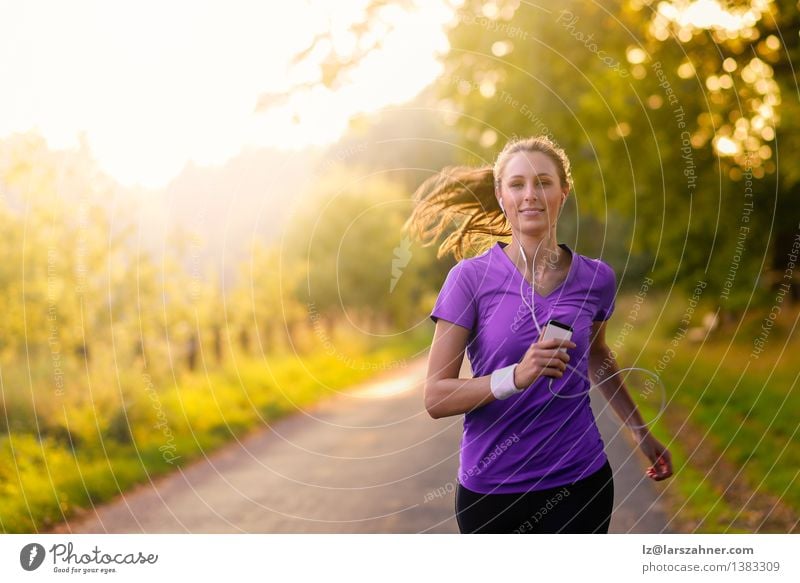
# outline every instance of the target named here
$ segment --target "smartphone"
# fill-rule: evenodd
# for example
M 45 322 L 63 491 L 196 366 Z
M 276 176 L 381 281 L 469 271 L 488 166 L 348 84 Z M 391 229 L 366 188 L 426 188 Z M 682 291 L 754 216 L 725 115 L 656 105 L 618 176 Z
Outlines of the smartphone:
M 568 325 L 553 319 L 551 319 L 547 324 L 541 336 L 540 340 L 559 339 L 565 338 L 563 339 L 571 340 L 573 329 Z M 567 348 L 561 346 L 560 350 L 566 352 Z

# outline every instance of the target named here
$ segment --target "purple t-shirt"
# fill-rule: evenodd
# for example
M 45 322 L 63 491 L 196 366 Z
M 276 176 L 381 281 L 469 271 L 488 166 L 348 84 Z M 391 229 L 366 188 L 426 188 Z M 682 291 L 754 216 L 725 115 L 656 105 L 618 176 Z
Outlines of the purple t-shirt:
M 570 360 L 563 378 L 541 376 L 524 391 L 503 400 L 495 400 L 464 415 L 458 481 L 468 489 L 481 493 L 516 493 L 562 486 L 583 478 L 600 469 L 607 460 L 604 445 L 593 415 L 588 394 L 573 396 L 589 390 L 588 355 L 593 322 L 609 319 L 615 307 L 616 277 L 612 268 L 600 259 L 593 259 L 576 253 L 565 244 L 559 244 L 573 256 L 567 278 L 546 296 L 534 293 L 534 312 L 542 330 L 551 318 L 573 327 L 572 341 L 578 346 L 568 350 Z M 459 261 L 449 272 L 430 315 L 434 323 L 439 317 L 471 330 L 466 348 L 474 376 L 479 377 L 519 361 L 539 335 L 528 306 L 523 303 L 520 287 L 527 303 L 531 304 L 531 287 L 504 251 L 505 242 L 497 242 L 490 249 L 477 256 Z M 548 390 L 547 383 L 552 378 L 552 392 L 574 398 L 557 398 Z

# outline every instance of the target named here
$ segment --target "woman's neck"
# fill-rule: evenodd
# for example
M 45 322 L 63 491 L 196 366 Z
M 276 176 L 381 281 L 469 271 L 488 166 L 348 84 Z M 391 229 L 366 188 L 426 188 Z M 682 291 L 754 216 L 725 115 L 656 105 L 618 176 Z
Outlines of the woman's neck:
M 513 235 L 507 253 L 520 272 L 525 273 L 527 278 L 531 272 L 536 274 L 535 281 L 540 281 L 545 271 L 556 270 L 563 264 L 563 257 L 565 253 L 557 244 L 555 237 L 539 238 L 528 236 L 520 239 Z M 524 252 L 524 256 L 520 250 L 520 244 Z

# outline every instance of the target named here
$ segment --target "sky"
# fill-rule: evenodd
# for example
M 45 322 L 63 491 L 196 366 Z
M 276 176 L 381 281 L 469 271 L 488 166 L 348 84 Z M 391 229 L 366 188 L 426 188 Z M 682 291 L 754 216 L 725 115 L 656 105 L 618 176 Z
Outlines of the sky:
M 257 114 L 254 108 L 261 93 L 285 90 L 291 82 L 307 79 L 314 69 L 288 71 L 289 58 L 307 46 L 316 31 L 331 29 L 342 32 L 359 14 L 366 0 L 270 1 L 259 2 L 182 0 L 160 1 L 0 0 L 0 140 L 15 132 L 37 130 L 52 148 L 75 148 L 82 133 L 100 167 L 125 186 L 162 187 L 190 161 L 202 166 L 220 165 L 248 146 L 270 146 L 291 149 L 334 142 L 342 133 L 350 116 L 409 100 L 435 79 L 442 69 L 435 56 L 448 48 L 443 25 L 453 16 L 442 1 L 420 1 L 420 11 L 400 18 L 396 35 L 387 39 L 385 49 L 370 55 L 345 88 L 335 93 L 322 89 L 299 95 L 279 109 Z M 348 36 L 338 35 L 341 50 L 347 49 Z

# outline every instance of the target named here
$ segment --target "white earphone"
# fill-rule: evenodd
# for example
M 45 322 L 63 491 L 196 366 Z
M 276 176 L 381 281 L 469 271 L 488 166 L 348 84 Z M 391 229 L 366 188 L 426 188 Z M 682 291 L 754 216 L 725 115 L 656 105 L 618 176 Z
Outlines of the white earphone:
M 658 413 L 653 420 L 642 425 L 627 425 L 633 429 L 638 429 L 647 427 L 658 419 L 663 414 L 666 404 L 666 390 L 658 374 L 653 371 L 638 367 L 627 367 L 620 368 L 614 373 L 599 382 L 593 386 L 598 387 L 615 376 L 627 370 L 637 370 L 650 373 L 654 376 L 661 390 L 661 401 Z M 525 306 L 530 309 L 532 320 L 539 333 L 540 338 L 542 334 L 542 329 L 536 317 L 534 306 L 535 299 L 533 285 L 531 285 L 531 303 L 528 304 L 522 287 L 527 274 L 528 262 L 522 245 L 518 243 L 519 249 L 525 263 L 525 269 L 520 286 L 520 295 Z M 548 390 L 553 396 L 564 399 L 569 399 L 576 398 L 588 395 L 589 391 L 585 391 L 573 396 L 561 395 L 553 391 L 552 386 L 555 379 L 549 376 L 548 385 Z M 592 382 L 590 378 L 580 372 L 577 368 L 567 364 L 566 368 L 570 369 L 579 376 L 589 381 L 589 385 L 591 390 Z M 542 239 L 534 252 L 533 265 L 535 265 L 535 260 L 540 247 L 544 241 Z

